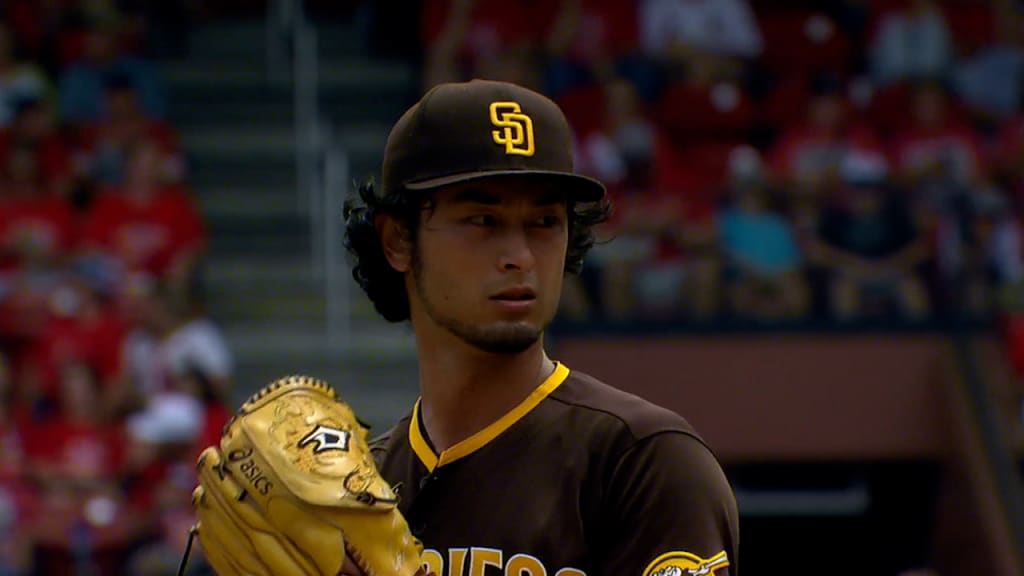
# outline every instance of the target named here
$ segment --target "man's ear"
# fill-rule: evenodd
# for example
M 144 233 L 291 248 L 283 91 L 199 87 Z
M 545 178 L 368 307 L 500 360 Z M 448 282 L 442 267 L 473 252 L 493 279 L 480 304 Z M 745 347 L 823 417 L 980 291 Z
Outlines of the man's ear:
M 407 229 L 396 219 L 389 215 L 378 215 L 375 219 L 375 225 L 380 238 L 384 254 L 392 268 L 401 273 L 407 272 L 411 268 L 412 256 L 412 243 Z

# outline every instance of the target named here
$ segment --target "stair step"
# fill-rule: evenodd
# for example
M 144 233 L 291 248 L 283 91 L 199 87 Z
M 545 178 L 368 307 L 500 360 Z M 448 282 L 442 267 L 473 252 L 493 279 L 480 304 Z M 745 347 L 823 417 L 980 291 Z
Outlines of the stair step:
M 215 229 L 210 240 L 210 251 L 219 255 L 237 257 L 250 257 L 254 255 L 266 255 L 272 257 L 301 255 L 303 257 L 309 253 L 310 247 L 308 238 L 295 235 L 273 235 L 244 233 L 240 234 L 218 234 Z
M 291 90 L 291 74 L 270 74 L 263 56 L 239 62 L 228 59 L 209 58 L 168 61 L 160 64 L 160 73 L 165 84 L 175 91 L 183 90 L 198 94 L 217 94 L 216 89 L 229 90 L 242 86 L 268 88 L 274 90 Z M 354 58 L 337 60 L 321 60 L 317 69 L 318 84 L 327 94 L 353 91 L 371 93 L 380 88 L 395 89 L 406 89 L 415 83 L 415 73 L 412 67 L 406 63 L 394 61 L 380 62 Z
M 188 44 L 189 53 L 192 58 L 246 60 L 256 58 L 265 59 L 267 40 L 267 29 L 264 21 L 231 21 L 229 22 L 205 24 L 191 31 L 189 35 Z
M 251 99 L 247 97 L 243 99 L 231 99 L 220 97 L 212 99 L 206 97 L 187 94 L 174 94 L 169 110 L 169 119 L 180 130 L 186 130 L 192 126 L 223 125 L 232 125 L 255 122 L 267 122 L 277 125 L 293 123 L 294 111 L 291 101 L 288 97 Z
M 316 327 L 324 326 L 326 312 L 326 304 L 321 294 L 279 294 L 269 297 L 249 294 L 247 286 L 239 285 L 225 298 L 211 298 L 216 304 L 221 315 L 232 318 L 236 322 L 255 321 L 276 327 L 285 323 L 306 325 Z
M 300 322 L 269 326 L 258 321 L 233 323 L 225 329 L 225 337 L 237 353 L 254 358 L 259 358 L 260 362 L 275 363 L 285 360 L 299 359 L 312 360 L 319 358 L 342 357 L 354 365 L 359 365 L 384 361 L 398 361 L 410 359 L 414 354 L 413 339 L 410 331 L 404 325 L 398 326 L 387 325 L 381 320 L 370 327 L 354 332 L 351 339 L 340 347 L 332 347 L 327 340 L 324 325 L 315 326 Z
M 230 187 L 205 187 L 198 192 L 197 198 L 204 215 L 211 219 L 242 217 L 247 218 L 258 217 L 270 214 L 293 214 L 304 217 L 305 206 L 301 206 L 296 199 L 294 190 L 290 188 L 276 188 L 272 187 L 256 188 L 234 186 Z
M 295 133 L 292 125 L 285 124 L 279 125 L 256 124 L 252 125 L 232 125 L 201 127 L 194 127 L 181 130 L 180 137 L 183 148 L 190 157 L 215 158 L 245 158 L 251 161 L 261 161 L 266 158 L 282 159 L 292 159 L 295 155 Z
M 238 186 L 255 189 L 276 188 L 297 190 L 297 177 L 294 157 L 267 157 L 256 160 L 242 157 L 223 157 L 188 154 L 189 180 L 200 195 L 206 189 Z

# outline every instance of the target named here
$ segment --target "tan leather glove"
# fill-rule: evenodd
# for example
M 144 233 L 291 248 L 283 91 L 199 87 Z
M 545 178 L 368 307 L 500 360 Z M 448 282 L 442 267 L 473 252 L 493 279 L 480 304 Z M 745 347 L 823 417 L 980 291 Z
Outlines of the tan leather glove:
M 367 576 L 411 576 L 422 572 L 422 545 L 411 534 L 397 507 L 397 495 L 378 473 L 367 444 L 367 429 L 327 383 L 307 377 L 293 376 L 272 383 L 246 401 L 225 428 L 219 447 L 208 447 L 199 458 L 199 484 L 192 496 L 198 519 L 197 535 L 206 557 L 218 575 L 338 575 L 347 558 Z

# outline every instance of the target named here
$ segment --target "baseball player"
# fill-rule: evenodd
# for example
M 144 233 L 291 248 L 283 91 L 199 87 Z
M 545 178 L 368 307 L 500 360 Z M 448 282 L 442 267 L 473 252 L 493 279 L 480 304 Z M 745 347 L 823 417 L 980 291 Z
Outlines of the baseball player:
M 354 276 L 385 320 L 411 323 L 418 353 L 421 395 L 408 415 L 386 434 L 367 444 L 366 431 L 327 385 L 303 377 L 281 380 L 250 399 L 227 427 L 221 445 L 204 451 L 196 496 L 199 539 L 217 573 L 481 576 L 736 575 L 739 520 L 732 491 L 711 450 L 681 416 L 610 386 L 547 356 L 543 333 L 557 311 L 564 274 L 578 272 L 593 240 L 592 227 L 605 219 L 608 208 L 602 183 L 573 173 L 571 133 L 555 102 L 514 84 L 479 80 L 436 86 L 398 120 L 387 141 L 380 188 L 367 183 L 345 204 L 346 244 L 354 259 Z

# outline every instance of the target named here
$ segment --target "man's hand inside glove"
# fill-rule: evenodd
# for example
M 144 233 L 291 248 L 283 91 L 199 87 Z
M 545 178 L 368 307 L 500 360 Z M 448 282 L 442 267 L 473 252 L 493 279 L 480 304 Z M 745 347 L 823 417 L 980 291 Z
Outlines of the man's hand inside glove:
M 208 447 L 199 458 L 199 484 L 192 497 L 199 521 L 197 535 L 209 562 L 220 576 L 241 575 L 411 576 L 422 573 L 422 546 L 411 534 L 397 507 L 397 495 L 376 470 L 367 443 L 367 428 L 360 424 L 350 407 L 336 398 L 335 391 L 324 382 L 305 377 L 289 377 L 272 383 L 246 401 L 225 428 L 219 447 Z

